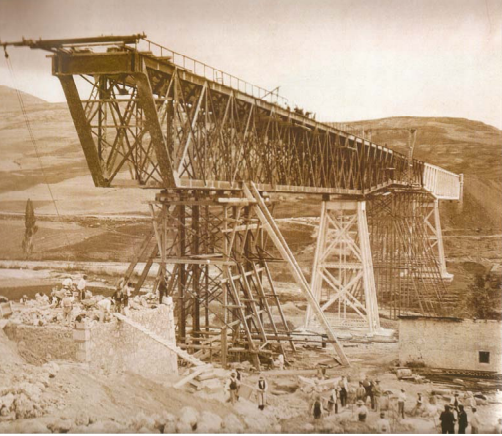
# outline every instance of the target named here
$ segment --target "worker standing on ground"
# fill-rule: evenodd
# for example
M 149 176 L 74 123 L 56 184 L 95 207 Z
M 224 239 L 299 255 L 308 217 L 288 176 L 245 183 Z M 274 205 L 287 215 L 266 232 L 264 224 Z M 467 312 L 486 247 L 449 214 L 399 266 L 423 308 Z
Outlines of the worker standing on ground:
M 458 434 L 465 434 L 465 431 L 468 425 L 468 419 L 467 414 L 464 409 L 464 406 L 460 403 L 458 407 L 459 408 L 458 417 L 459 428 L 458 429 Z
M 346 376 L 342 376 L 342 377 L 339 383 L 340 392 L 340 396 L 341 406 L 345 407 L 347 404 L 348 385 Z
M 392 433 L 391 432 L 390 423 L 388 419 L 386 419 L 385 413 L 381 411 L 380 415 L 380 419 L 376 422 L 377 433 L 382 434 Z
M 453 434 L 455 433 L 454 428 L 455 419 L 453 414 L 450 410 L 450 406 L 446 405 L 445 404 L 445 409 L 441 414 L 439 420 L 440 418 L 441 424 L 442 434 Z
M 454 395 L 451 399 L 449 407 L 451 412 L 453 413 L 454 418 L 454 422 L 458 422 L 459 408 L 460 403 L 459 398 L 459 394 L 456 390 L 454 394 Z M 455 428 L 454 428 L 453 432 L 455 433 Z M 455 427 L 455 423 L 454 426 Z
M 357 415 L 359 421 L 364 422 L 366 421 L 367 416 L 369 412 L 367 407 L 366 406 L 363 402 L 364 401 L 359 400 L 357 403 L 356 415 Z
M 380 384 L 380 382 L 377 378 L 373 387 L 374 408 L 375 412 L 379 412 L 381 407 L 380 402 L 382 391 Z
M 281 353 L 278 357 L 278 366 L 280 371 L 283 371 L 284 369 L 284 355 L 282 354 Z
M 330 415 L 334 412 L 336 414 L 338 414 L 338 399 L 339 395 L 337 386 L 333 385 L 328 401 L 328 411 Z
M 421 416 L 421 414 L 423 410 L 423 398 L 421 393 L 418 393 L 417 396 L 417 401 L 415 406 L 412 412 L 412 416 Z
M 236 377 L 238 381 L 237 391 L 236 393 L 237 401 L 240 398 L 239 393 L 241 387 L 242 379 L 241 367 L 237 367 L 235 371 L 236 373 Z
M 405 410 L 406 394 L 404 389 L 401 389 L 401 392 L 399 393 L 398 400 L 398 417 L 405 419 Z
M 368 391 L 368 395 L 370 402 L 371 406 L 371 410 L 374 410 L 375 408 L 374 395 L 374 388 L 375 384 L 373 380 L 370 380 L 370 385 Z
M 323 413 L 323 409 L 320 395 L 316 395 L 312 406 L 312 412 L 314 419 L 314 420 L 318 420 L 322 418 Z
M 366 374 L 365 377 L 363 381 L 362 380 L 362 384 L 366 392 L 365 398 L 363 400 L 367 405 L 368 400 L 368 397 L 372 396 L 371 395 L 371 382 Z
M 70 291 L 67 291 L 64 298 L 62 300 L 61 305 L 62 303 L 63 313 L 63 320 L 64 324 L 70 325 L 71 323 L 71 315 L 73 307 L 73 298 Z
M 228 388 L 230 395 L 230 401 L 233 406 L 238 400 L 238 396 L 239 380 L 237 379 L 237 375 L 235 371 L 232 371 L 228 384 Z
M 129 281 L 124 291 L 123 297 L 123 301 L 124 311 L 126 314 L 126 316 L 128 311 L 129 305 L 129 300 L 131 296 L 134 289 L 134 287 L 132 283 L 130 282 Z
M 475 408 L 476 407 L 472 408 L 472 414 L 470 418 L 471 434 L 478 434 L 479 432 L 479 426 L 480 422 L 479 417 L 477 413 L 477 409 Z
M 113 296 L 113 299 L 115 303 L 115 312 L 120 313 L 124 312 L 123 311 L 123 306 L 124 292 L 122 282 L 123 284 L 122 279 L 117 285 L 116 290 Z
M 163 301 L 166 296 L 167 298 L 167 289 L 165 277 L 162 277 L 159 283 L 158 289 L 159 297 L 159 304 L 163 304 Z
M 264 410 L 266 403 L 266 393 L 268 389 L 268 384 L 263 375 L 260 375 L 257 386 L 258 403 L 258 407 L 260 410 Z
M 359 385 L 356 390 L 356 400 L 359 401 L 363 401 L 365 400 L 366 392 L 365 388 L 364 388 L 362 380 L 361 382 L 360 380 Z
M 78 294 L 79 294 L 78 298 L 79 298 L 81 302 L 85 297 L 86 283 L 87 285 L 86 279 L 87 281 L 87 276 L 85 273 L 80 280 L 77 286 Z

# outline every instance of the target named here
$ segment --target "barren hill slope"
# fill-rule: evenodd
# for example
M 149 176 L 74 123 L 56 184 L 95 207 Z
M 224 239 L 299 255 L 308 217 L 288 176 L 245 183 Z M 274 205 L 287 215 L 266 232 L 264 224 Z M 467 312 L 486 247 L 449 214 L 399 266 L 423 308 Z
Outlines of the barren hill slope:
M 24 104 L 28 107 L 47 104 L 48 102 L 26 93 L 14 89 L 4 85 L 0 85 L 0 113 L 10 111 L 19 107 L 17 92 L 20 92 L 22 96 Z

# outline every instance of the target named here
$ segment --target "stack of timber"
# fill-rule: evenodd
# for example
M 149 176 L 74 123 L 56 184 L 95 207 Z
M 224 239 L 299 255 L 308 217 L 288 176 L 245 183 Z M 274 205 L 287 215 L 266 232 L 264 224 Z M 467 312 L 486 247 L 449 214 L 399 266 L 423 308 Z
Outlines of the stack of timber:
M 216 391 L 221 390 L 222 384 L 212 365 L 203 365 L 205 366 L 194 367 L 189 370 L 189 374 L 174 385 L 174 388 L 179 389 L 186 387 L 192 392 L 201 390 L 212 391 Z

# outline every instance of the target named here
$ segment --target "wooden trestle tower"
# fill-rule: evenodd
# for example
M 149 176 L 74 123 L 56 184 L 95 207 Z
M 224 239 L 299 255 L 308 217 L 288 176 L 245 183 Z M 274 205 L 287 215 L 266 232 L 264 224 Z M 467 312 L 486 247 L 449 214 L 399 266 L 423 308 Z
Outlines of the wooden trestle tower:
M 96 188 L 135 187 L 159 191 L 150 206 L 153 229 L 139 248 L 126 274 L 129 278 L 139 260 L 147 263 L 136 285 L 139 291 L 154 263 L 160 265 L 155 287 L 163 282 L 176 304 L 178 343 L 201 356 L 218 340 L 221 360 L 243 357 L 250 358 L 257 367 L 265 360 L 295 347 L 294 335 L 281 307 L 281 298 L 273 284 L 270 264 L 285 261 L 301 295 L 307 300 L 306 327 L 323 329 L 343 365 L 348 363 L 334 329 L 356 326 L 374 332 L 379 328 L 379 306 L 395 316 L 406 311 L 439 313 L 446 274 L 437 200 L 458 200 L 461 196 L 461 176 L 401 154 L 290 110 L 290 104 L 280 96 L 147 40 L 145 34 L 62 40 L 25 40 L 1 45 L 27 46 L 52 52 L 52 72 L 60 81 Z M 273 218 L 270 197 L 274 193 L 316 195 L 322 209 L 311 283 L 307 281 Z M 80 98 L 88 91 L 89 99 Z

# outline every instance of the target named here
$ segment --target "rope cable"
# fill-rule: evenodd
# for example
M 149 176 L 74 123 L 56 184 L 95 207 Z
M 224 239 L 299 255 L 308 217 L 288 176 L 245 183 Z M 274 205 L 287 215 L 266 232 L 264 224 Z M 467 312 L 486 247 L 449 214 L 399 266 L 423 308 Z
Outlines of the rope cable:
M 67 242 L 67 247 L 70 247 L 70 241 L 67 233 L 64 228 L 62 218 L 46 174 L 41 158 L 36 141 L 21 93 L 18 88 L 13 68 L 5 45 L 4 47 L 5 58 L 10 73 L 12 82 L 14 86 L 20 107 L 23 114 L 26 126 L 34 149 L 43 175 L 44 180 L 49 192 L 56 211 L 56 214 Z M 133 237 L 138 239 L 141 237 Z M 120 234 L 120 232 L 115 231 L 115 232 Z M 127 236 L 131 238 L 131 235 Z
M 4 46 L 5 57 L 11 78 L 25 122 L 31 142 L 35 151 L 44 180 L 55 208 L 56 214 L 64 235 L 67 242 L 67 248 L 71 245 L 67 233 L 64 228 L 62 218 L 60 213 L 44 167 L 42 161 L 28 115 L 21 92 L 18 88 L 13 68 L 8 54 Z

